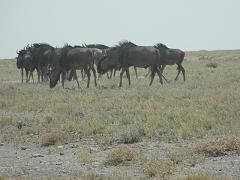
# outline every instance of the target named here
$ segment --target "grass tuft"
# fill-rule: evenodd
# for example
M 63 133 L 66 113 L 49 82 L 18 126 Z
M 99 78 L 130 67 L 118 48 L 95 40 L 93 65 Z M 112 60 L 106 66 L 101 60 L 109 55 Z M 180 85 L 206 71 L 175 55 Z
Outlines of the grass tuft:
M 67 142 L 68 140 L 68 135 L 66 133 L 62 132 L 55 131 L 53 132 L 47 133 L 43 135 L 42 134 L 41 141 L 41 146 L 48 146 L 58 144 L 63 144 Z
M 166 157 L 174 163 L 174 164 L 179 165 L 189 166 L 191 167 L 195 166 L 195 165 L 203 160 L 203 156 L 194 152 L 193 150 L 185 148 L 181 148 L 183 149 L 172 150 L 167 152 Z
M 91 153 L 92 153 L 90 148 L 84 147 L 83 147 L 76 149 L 74 152 L 74 154 L 79 161 L 79 162 L 84 163 L 89 163 L 91 160 Z
M 198 143 L 195 148 L 197 153 L 202 153 L 207 156 L 212 156 L 214 157 L 226 155 L 228 153 L 235 153 L 240 154 L 240 137 L 234 136 L 225 136 L 221 137 L 217 137 L 209 139 L 202 140 L 202 142 Z
M 180 177 L 173 178 L 171 179 L 186 180 L 220 180 L 218 179 L 225 180 L 231 180 L 236 179 L 230 176 L 222 176 L 220 177 L 211 173 L 207 172 L 199 172 L 195 174 L 192 174 Z
M 106 165 L 117 166 L 115 165 L 123 164 L 127 162 L 132 161 L 136 159 L 137 153 L 135 149 L 131 148 L 127 147 L 129 146 L 122 145 L 118 147 L 113 149 L 112 150 L 109 154 L 106 161 L 105 162 Z
M 165 178 L 170 175 L 172 174 L 175 169 L 175 164 L 171 161 L 166 159 L 166 160 L 161 159 L 154 157 L 152 157 L 152 158 L 142 165 L 143 171 L 145 174 L 151 177 L 156 177 Z
M 206 63 L 205 67 L 212 68 L 216 68 L 220 65 L 218 63 L 212 62 L 207 64 Z

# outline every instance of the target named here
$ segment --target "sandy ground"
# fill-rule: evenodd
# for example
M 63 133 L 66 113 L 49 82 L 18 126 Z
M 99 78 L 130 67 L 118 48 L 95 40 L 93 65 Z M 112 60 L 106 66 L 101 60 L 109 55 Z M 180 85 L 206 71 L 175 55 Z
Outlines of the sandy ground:
M 39 176 L 51 176 L 74 175 L 82 171 L 90 171 L 95 173 L 98 175 L 111 175 L 118 170 L 122 171 L 125 175 L 132 176 L 143 177 L 144 175 L 141 169 L 137 167 L 128 165 L 124 166 L 106 166 L 104 163 L 112 147 L 108 147 L 106 150 L 102 150 L 96 142 L 92 138 L 87 140 L 80 140 L 79 142 L 66 144 L 58 146 L 53 146 L 43 147 L 33 144 L 29 144 L 17 147 L 11 144 L 1 144 L 0 149 L 0 173 L 13 176 L 24 175 L 29 175 L 30 177 Z M 177 168 L 173 175 L 184 175 L 191 171 L 191 172 L 208 171 L 220 176 L 232 176 L 239 180 L 240 176 L 240 156 L 234 155 L 227 155 L 220 157 L 211 157 L 205 158 L 203 162 L 197 164 L 193 167 L 183 168 Z M 153 153 L 158 153 L 160 157 L 164 158 L 167 149 L 175 149 L 186 145 L 186 141 L 182 144 L 180 143 L 170 144 L 158 142 L 142 142 L 140 143 L 132 144 L 130 146 L 139 150 L 146 156 Z M 84 163 L 75 156 L 76 149 L 81 148 L 82 147 L 86 147 L 91 149 L 91 161 Z

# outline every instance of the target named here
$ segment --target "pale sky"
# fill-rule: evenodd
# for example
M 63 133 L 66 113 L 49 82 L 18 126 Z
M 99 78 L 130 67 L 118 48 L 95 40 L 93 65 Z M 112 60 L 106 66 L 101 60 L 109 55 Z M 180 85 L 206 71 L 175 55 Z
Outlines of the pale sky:
M 61 47 L 66 43 L 73 45 L 85 43 L 101 43 L 111 46 L 116 44 L 122 40 L 129 40 L 139 45 L 153 45 L 160 42 L 165 44 L 170 47 L 185 50 L 204 50 L 227 49 L 240 49 L 240 0 L 0 0 L 0 58 L 9 58 L 16 57 L 16 50 L 21 49 L 28 44 L 35 43 L 46 42 L 53 46 Z

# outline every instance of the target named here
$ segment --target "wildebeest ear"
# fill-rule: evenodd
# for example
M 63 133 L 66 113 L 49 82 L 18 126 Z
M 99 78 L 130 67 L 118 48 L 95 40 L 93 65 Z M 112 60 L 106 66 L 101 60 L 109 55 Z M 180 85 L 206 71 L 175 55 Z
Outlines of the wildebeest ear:
M 16 53 L 19 54 L 19 52 L 20 51 L 16 50 Z

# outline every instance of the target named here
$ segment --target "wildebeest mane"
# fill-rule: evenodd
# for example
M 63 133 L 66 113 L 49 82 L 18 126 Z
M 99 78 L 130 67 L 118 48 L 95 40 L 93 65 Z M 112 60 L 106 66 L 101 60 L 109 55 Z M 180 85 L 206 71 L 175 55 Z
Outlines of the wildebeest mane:
M 80 45 L 76 45 L 72 48 L 83 48 L 85 47 Z
M 124 40 L 125 41 L 120 41 L 118 45 L 114 46 L 116 47 L 123 48 L 135 47 L 138 46 L 130 41 Z
M 73 48 L 73 46 L 69 45 L 71 44 L 65 43 L 63 47 L 64 48 Z
M 161 43 L 159 43 L 153 46 L 156 48 L 162 48 L 169 49 L 167 46 Z
M 95 48 L 103 50 L 104 49 L 108 49 L 109 47 L 105 45 L 101 44 L 87 44 L 89 45 L 85 45 L 85 47 L 90 48 Z

